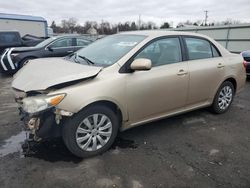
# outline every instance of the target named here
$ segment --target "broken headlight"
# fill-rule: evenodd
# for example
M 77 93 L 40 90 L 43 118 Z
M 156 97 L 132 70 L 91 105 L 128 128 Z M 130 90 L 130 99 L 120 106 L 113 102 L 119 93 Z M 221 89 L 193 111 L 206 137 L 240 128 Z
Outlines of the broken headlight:
M 24 98 L 22 101 L 22 107 L 25 112 L 32 114 L 48 109 L 57 105 L 63 100 L 66 95 L 67 94 L 59 94 L 57 95 L 51 95 L 53 96 L 45 95 L 37 96 Z

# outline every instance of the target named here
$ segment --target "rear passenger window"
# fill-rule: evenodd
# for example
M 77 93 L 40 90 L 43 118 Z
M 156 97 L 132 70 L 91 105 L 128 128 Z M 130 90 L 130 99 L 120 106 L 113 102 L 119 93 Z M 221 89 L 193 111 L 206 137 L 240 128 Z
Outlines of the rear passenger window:
M 76 38 L 76 42 L 77 46 L 87 46 L 90 42 L 90 41 L 79 38 Z
M 213 56 L 213 55 L 210 43 L 206 40 L 194 38 L 185 38 L 186 43 L 188 52 L 189 60 L 203 59 L 208 58 L 212 58 Z
M 72 38 L 67 38 L 65 39 L 60 39 L 54 42 L 49 46 L 52 48 L 56 48 L 71 47 L 72 45 Z

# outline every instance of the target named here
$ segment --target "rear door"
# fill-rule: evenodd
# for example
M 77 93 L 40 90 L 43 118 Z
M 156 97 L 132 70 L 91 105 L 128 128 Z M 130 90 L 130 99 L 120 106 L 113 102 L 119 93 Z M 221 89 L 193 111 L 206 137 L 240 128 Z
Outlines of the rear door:
M 183 37 L 185 46 L 186 46 L 189 70 L 189 78 L 190 82 L 189 85 L 188 100 L 187 105 L 196 105 L 200 103 L 204 103 L 208 101 L 209 97 L 213 94 L 213 92 L 218 86 L 221 82 L 224 77 L 224 71 L 225 73 L 224 65 L 225 67 L 224 61 L 219 52 L 216 48 L 211 42 L 206 39 L 198 37 Z

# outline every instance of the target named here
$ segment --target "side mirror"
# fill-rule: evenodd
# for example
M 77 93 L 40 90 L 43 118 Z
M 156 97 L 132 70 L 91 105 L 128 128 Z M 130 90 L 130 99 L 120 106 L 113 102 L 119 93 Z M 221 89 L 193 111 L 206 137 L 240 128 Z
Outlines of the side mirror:
M 131 63 L 130 68 L 135 71 L 144 70 L 150 70 L 152 67 L 152 63 L 150 59 L 143 58 L 139 58 L 137 59 L 136 59 Z
M 47 46 L 48 51 L 49 51 L 53 52 L 53 48 L 52 48 L 49 46 Z

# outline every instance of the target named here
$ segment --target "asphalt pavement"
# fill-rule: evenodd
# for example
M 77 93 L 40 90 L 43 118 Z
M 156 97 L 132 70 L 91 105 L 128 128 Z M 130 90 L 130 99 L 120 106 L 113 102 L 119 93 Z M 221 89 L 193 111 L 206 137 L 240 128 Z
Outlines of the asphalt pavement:
M 244 90 L 235 99 L 230 109 L 227 113 L 220 115 L 211 114 L 207 109 L 203 109 L 137 127 L 121 133 L 112 148 L 102 155 L 86 159 L 79 159 L 70 154 L 61 140 L 55 140 L 41 144 L 35 147 L 33 153 L 24 156 L 21 148 L 21 144 L 25 138 L 25 134 L 20 128 L 17 108 L 10 88 L 11 77 L 1 76 L 0 82 L 0 187 L 4 188 L 19 187 L 17 188 L 58 187 L 62 188 L 75 187 L 91 188 L 95 187 L 158 188 L 173 187 L 178 188 L 195 187 L 199 188 L 218 187 L 250 187 L 250 82 L 248 81 Z

